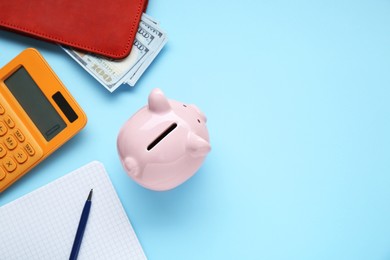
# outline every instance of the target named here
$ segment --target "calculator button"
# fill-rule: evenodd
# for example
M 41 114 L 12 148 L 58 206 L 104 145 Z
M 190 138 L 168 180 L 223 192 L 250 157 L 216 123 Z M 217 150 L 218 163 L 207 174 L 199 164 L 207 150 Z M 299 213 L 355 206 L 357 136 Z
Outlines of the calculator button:
M 6 155 L 7 151 L 3 145 L 1 143 L 0 146 L 0 158 L 2 158 Z
M 7 132 L 7 126 L 2 122 L 0 122 L 0 136 L 4 136 Z
M 10 157 L 6 157 L 3 162 L 3 165 L 8 172 L 11 172 L 15 170 L 16 168 L 16 162 Z
M 5 138 L 5 142 L 4 142 L 7 147 L 10 150 L 14 150 L 12 149 L 16 148 L 17 144 L 17 142 L 13 136 L 10 135 Z
M 4 107 L 0 104 L 0 115 L 4 114 L 5 112 L 5 111 Z
M 24 148 L 29 155 L 32 156 L 35 154 L 35 150 L 34 149 L 30 143 L 28 143 L 24 145 Z
M 15 125 L 14 121 L 12 119 L 8 114 L 5 118 L 5 122 L 9 128 L 13 128 Z
M 17 139 L 21 142 L 22 142 L 26 139 L 25 138 L 22 132 L 18 129 L 17 129 L 14 134 Z
M 6 177 L 6 173 L 0 166 L 0 181 L 4 179 Z
M 28 157 L 26 153 L 21 149 L 18 149 L 14 155 L 15 158 L 19 164 L 20 164 L 24 163 L 27 159 Z

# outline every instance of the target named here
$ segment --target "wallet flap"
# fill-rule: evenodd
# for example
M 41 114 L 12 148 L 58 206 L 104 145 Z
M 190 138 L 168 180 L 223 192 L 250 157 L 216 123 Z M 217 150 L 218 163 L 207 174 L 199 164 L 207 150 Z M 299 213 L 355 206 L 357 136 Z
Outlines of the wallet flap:
M 68 46 L 116 59 L 123 58 L 130 53 L 142 13 L 146 8 L 147 4 L 147 0 L 118 0 L 114 1 L 92 0 L 81 0 L 77 1 L 61 0 L 55 0 L 51 1 L 43 0 L 12 0 L 10 1 L 1 1 L 0 6 L 0 27 Z

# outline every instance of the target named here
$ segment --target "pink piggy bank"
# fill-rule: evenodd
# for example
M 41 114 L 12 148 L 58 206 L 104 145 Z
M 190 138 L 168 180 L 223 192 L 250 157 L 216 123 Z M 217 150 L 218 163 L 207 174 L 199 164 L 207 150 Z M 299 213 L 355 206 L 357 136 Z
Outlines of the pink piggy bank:
M 161 191 L 171 189 L 179 185 L 191 177 L 198 170 L 211 148 L 209 142 L 209 137 L 206 125 L 206 116 L 194 105 L 188 105 L 172 100 L 168 100 L 160 89 L 153 89 L 149 96 L 148 105 L 143 107 L 128 120 L 120 130 L 117 141 L 117 147 L 121 162 L 128 175 L 145 188 Z

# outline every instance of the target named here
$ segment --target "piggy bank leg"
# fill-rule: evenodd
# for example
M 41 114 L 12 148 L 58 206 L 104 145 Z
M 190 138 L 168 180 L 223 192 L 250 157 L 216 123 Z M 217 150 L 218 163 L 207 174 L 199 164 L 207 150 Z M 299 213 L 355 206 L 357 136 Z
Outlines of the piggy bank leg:
M 139 174 L 140 170 L 138 164 L 134 158 L 130 157 L 126 157 L 123 162 L 124 168 L 125 168 L 127 172 L 130 177 L 137 177 Z

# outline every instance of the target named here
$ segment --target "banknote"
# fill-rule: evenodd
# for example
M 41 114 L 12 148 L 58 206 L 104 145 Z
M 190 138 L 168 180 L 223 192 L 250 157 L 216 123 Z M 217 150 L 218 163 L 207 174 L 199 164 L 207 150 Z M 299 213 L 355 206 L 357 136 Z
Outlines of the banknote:
M 136 65 L 142 61 L 147 55 L 150 50 L 139 41 L 135 39 L 132 50 L 128 57 L 124 59 L 120 60 L 111 60 L 107 59 L 91 54 L 84 53 L 70 48 L 65 48 L 65 51 L 72 57 L 103 85 L 111 92 L 121 85 L 126 79 L 126 75 L 133 72 L 134 75 L 136 69 Z
M 167 34 L 160 28 L 159 23 L 151 17 L 143 13 L 132 49 L 128 57 L 120 60 L 113 60 L 109 59 L 89 53 L 85 53 L 66 47 L 62 48 L 109 91 L 112 92 L 122 85 L 128 84 L 126 85 L 134 86 L 138 80 L 149 66 L 163 47 L 167 41 Z
M 149 23 L 145 20 L 141 20 L 139 27 L 139 31 L 144 32 L 153 37 L 154 41 L 150 47 L 150 52 L 148 53 L 148 57 L 141 62 L 139 67 L 137 71 L 133 76 L 129 78 L 127 82 L 129 86 L 134 86 L 138 80 L 144 72 L 149 66 L 161 50 L 166 43 L 168 39 L 166 33 L 162 29 L 157 26 L 159 22 L 149 20 L 153 23 Z
M 160 52 L 167 41 L 168 40 L 167 37 L 164 37 L 158 45 L 154 48 L 152 50 L 149 54 L 150 57 L 142 62 L 141 62 L 139 67 L 136 73 L 127 81 L 128 85 L 133 86 L 134 86 L 139 79 L 145 71 L 150 65 L 155 58 L 159 53 Z
M 145 13 L 143 13 L 143 20 L 145 21 L 149 21 L 154 24 L 158 25 L 160 22 L 156 20 L 152 17 L 149 15 Z

